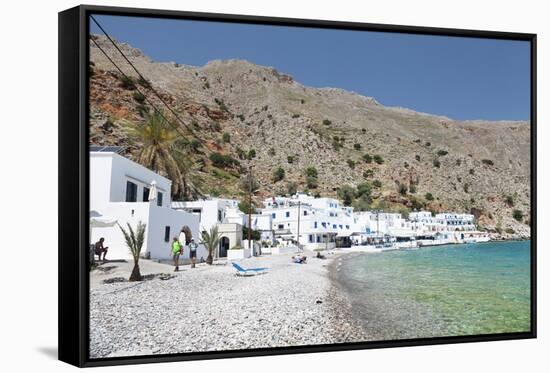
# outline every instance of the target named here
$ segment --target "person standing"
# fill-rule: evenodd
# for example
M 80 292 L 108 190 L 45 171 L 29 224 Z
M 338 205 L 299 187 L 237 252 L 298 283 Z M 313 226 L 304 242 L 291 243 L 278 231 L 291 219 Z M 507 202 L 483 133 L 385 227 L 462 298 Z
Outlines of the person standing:
M 198 245 L 194 240 L 192 237 L 189 245 L 190 252 L 191 268 L 195 268 L 196 258 L 197 251 Z
M 172 250 L 171 250 L 173 258 L 175 268 L 174 270 L 175 272 L 179 271 L 179 259 L 181 254 L 182 256 L 183 252 L 183 247 L 180 242 L 177 236 L 173 238 L 172 246 Z

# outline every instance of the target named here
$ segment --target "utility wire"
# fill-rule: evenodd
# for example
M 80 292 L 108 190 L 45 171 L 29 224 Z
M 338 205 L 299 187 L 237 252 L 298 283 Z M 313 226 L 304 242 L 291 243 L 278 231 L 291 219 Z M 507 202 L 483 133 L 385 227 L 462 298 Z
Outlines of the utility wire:
M 92 20 L 100 29 L 121 55 L 124 59 L 132 68 L 137 74 L 141 80 L 148 83 L 148 89 L 152 91 L 155 95 L 166 107 L 183 126 L 199 141 L 200 141 L 207 151 L 209 150 L 207 146 L 205 146 L 204 140 L 195 134 L 192 128 L 189 127 L 168 104 L 154 88 L 153 88 L 151 83 L 146 79 L 118 46 L 103 27 L 99 23 L 93 16 L 89 16 Z M 124 75 L 128 78 L 128 77 L 116 64 L 106 53 L 101 47 L 99 47 L 98 43 L 92 38 L 95 44 L 118 70 Z M 155 109 L 160 112 L 157 108 L 152 105 Z M 149 100 L 146 101 L 150 102 Z
M 176 126 L 173 125 L 164 115 L 161 110 L 160 110 L 143 94 L 137 86 L 134 88 L 144 97 L 147 102 L 155 111 L 159 113 L 165 121 L 177 131 L 180 135 L 185 136 L 184 134 L 180 132 L 180 129 Z M 129 79 L 130 77 L 124 73 L 120 67 L 115 63 L 103 49 L 95 40 L 96 39 L 91 38 L 91 39 L 97 47 L 114 66 L 125 78 Z

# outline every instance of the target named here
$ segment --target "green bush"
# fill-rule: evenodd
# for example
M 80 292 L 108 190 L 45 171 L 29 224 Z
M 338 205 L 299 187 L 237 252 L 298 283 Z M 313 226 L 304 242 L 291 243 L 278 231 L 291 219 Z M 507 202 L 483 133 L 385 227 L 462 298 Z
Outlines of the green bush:
M 224 133 L 223 133 L 222 137 L 222 141 L 225 143 L 230 143 L 230 134 L 226 132 Z
M 438 156 L 444 156 L 448 154 L 448 151 L 444 150 L 438 150 L 437 153 Z
M 332 123 L 330 120 L 326 119 L 324 119 L 322 123 L 327 126 L 331 125 Z
M 380 180 L 374 180 L 372 183 L 373 187 L 377 188 L 381 188 L 382 186 L 382 184 Z
M 295 159 L 295 156 L 287 156 L 287 162 L 290 164 L 294 163 Z
M 410 185 L 409 190 L 410 193 L 412 194 L 416 193 L 417 190 L 415 185 Z
M 239 162 L 230 156 L 219 153 L 212 153 L 209 157 L 214 166 L 221 168 L 225 168 L 232 167 L 240 164 L 239 163 Z
M 434 159 L 433 162 L 433 166 L 437 168 L 440 168 L 441 164 L 439 160 L 440 159 Z
M 275 147 L 274 149 L 273 147 L 268 150 L 268 155 L 271 156 L 275 156 L 276 154 Z
M 300 116 L 300 114 L 294 114 L 293 113 L 292 118 L 296 119 L 294 118 L 299 118 Z
M 256 157 L 256 153 L 255 149 L 250 149 L 248 153 L 248 159 L 250 160 Z
M 370 154 L 367 153 L 363 155 L 362 158 L 365 162 L 369 164 L 372 163 L 373 158 L 372 157 Z
M 146 98 L 141 92 L 137 91 L 133 93 L 133 99 L 140 104 L 142 104 L 144 103 Z
M 505 196 L 505 202 L 509 207 L 513 207 L 514 205 L 514 199 L 512 195 L 509 195 Z
M 521 222 L 524 216 L 522 211 L 517 209 L 514 209 L 512 213 L 513 218 L 519 222 Z
M 384 159 L 379 155 L 374 155 L 373 160 L 378 164 L 382 164 L 384 163 Z
M 347 185 L 338 189 L 337 194 L 339 198 L 343 201 L 345 207 L 346 206 L 351 206 L 353 202 L 354 198 L 355 192 L 354 188 L 348 185 Z
M 469 169 L 469 173 L 470 175 L 474 175 L 475 172 L 474 169 Z
M 486 165 L 493 166 L 494 164 L 494 162 L 492 160 L 488 159 L 482 159 L 481 162 Z
M 355 150 L 360 150 L 361 148 L 361 144 L 357 143 L 356 142 L 353 146 Z
M 318 186 L 318 179 L 315 177 L 311 176 L 307 176 L 306 179 L 306 184 L 307 188 L 312 189 L 316 189 Z
M 281 167 L 279 167 L 274 171 L 273 176 L 273 181 L 276 182 L 283 180 L 285 176 L 285 172 L 283 168 Z
M 308 167 L 305 171 L 306 176 L 311 177 L 316 177 L 318 176 L 318 172 L 316 168 L 314 167 Z
M 363 172 L 363 177 L 365 178 L 369 178 L 373 176 L 374 175 L 374 171 L 372 169 L 368 169 Z
M 353 160 L 349 159 L 347 161 L 348 166 L 352 169 L 354 169 L 356 164 L 357 163 Z
M 136 85 L 134 80 L 132 77 L 124 75 L 123 74 L 120 78 L 120 86 L 125 89 L 131 90 L 135 90 L 136 89 Z
M 433 201 L 434 200 L 434 196 L 432 195 L 433 194 L 429 192 L 425 194 L 425 199 L 429 201 Z
M 416 161 L 420 161 L 421 159 L 420 155 L 415 155 L 415 157 Z
M 368 183 L 364 182 L 366 183 L 360 183 L 357 187 L 356 197 L 358 198 L 363 196 L 370 197 L 372 192 L 372 186 Z

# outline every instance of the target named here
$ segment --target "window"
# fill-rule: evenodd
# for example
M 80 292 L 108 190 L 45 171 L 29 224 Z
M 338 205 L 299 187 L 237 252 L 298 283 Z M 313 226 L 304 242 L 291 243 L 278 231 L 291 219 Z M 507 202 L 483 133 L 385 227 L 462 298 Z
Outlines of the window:
M 165 242 L 169 242 L 170 240 L 170 226 L 165 226 L 164 240 Z
M 126 202 L 136 202 L 137 200 L 137 185 L 134 183 L 130 181 L 127 181 L 126 190 Z
M 290 217 L 290 212 L 288 211 L 284 213 L 286 214 L 285 215 L 287 218 Z
M 220 210 L 218 210 L 217 219 L 218 222 L 221 222 L 222 220 L 222 211 Z
M 150 189 L 148 187 L 144 187 L 143 190 L 143 196 L 142 200 L 143 202 L 147 202 L 149 198 L 149 193 Z
M 314 242 L 314 236 L 310 234 L 309 237 L 309 242 L 312 243 Z
M 303 215 L 306 216 L 308 215 L 308 211 L 306 210 L 305 209 Z
M 347 230 L 348 229 L 351 227 L 348 225 L 345 226 Z
M 275 219 L 276 217 L 276 213 L 272 213 L 272 218 Z
M 317 236 L 317 243 L 320 243 L 321 241 L 321 236 Z
M 314 228 L 317 228 L 318 226 L 318 224 L 315 220 L 314 224 Z
M 341 229 L 343 229 L 343 225 L 340 224 L 339 227 Z
M 284 224 L 279 224 L 278 227 L 279 231 L 280 230 L 284 229 Z
M 337 227 L 336 223 L 335 225 L 334 223 L 332 227 L 334 228 L 332 229 L 334 229 L 338 228 Z
M 157 197 L 157 206 L 162 206 L 163 202 L 163 194 L 162 192 L 158 192 Z

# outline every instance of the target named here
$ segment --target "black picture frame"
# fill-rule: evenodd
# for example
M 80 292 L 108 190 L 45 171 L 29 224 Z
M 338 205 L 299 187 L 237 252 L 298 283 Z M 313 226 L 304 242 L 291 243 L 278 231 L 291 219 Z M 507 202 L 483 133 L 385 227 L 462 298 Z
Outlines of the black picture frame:
M 365 349 L 536 338 L 537 310 L 537 291 L 536 195 L 537 168 L 536 151 L 537 104 L 536 67 L 536 34 L 376 24 L 318 20 L 251 16 L 145 9 L 94 6 L 82 5 L 59 13 L 59 165 L 59 302 L 59 360 L 81 367 L 227 358 Z M 372 342 L 268 348 L 228 351 L 92 359 L 88 357 L 89 338 L 88 321 L 89 304 L 88 247 L 89 194 L 88 171 L 89 167 L 88 144 L 88 100 L 89 14 L 99 14 L 258 24 L 385 32 L 515 40 L 528 41 L 531 47 L 531 205 L 531 328 L 529 332 Z

